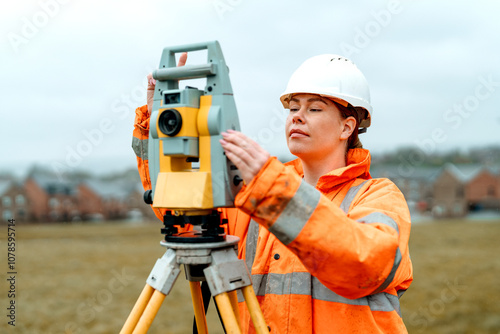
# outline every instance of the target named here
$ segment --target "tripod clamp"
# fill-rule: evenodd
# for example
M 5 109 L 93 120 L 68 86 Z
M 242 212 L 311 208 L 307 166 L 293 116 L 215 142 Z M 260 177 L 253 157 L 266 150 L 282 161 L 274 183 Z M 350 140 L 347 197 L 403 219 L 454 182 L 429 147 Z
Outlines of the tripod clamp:
M 186 278 L 190 281 L 202 281 L 206 279 L 213 296 L 243 288 L 252 284 L 249 274 L 244 261 L 237 258 L 236 253 L 237 244 L 239 240 L 238 237 L 227 235 L 225 241 L 213 243 L 193 243 L 161 242 L 161 245 L 168 248 L 162 258 L 158 259 L 147 280 L 147 284 L 166 295 L 168 295 L 180 272 L 180 264 L 184 264 L 186 271 Z

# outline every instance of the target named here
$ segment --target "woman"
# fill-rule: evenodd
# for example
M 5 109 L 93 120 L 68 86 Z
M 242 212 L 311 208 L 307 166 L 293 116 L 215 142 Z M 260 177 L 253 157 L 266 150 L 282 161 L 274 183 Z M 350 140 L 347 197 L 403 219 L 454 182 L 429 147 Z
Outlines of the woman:
M 395 185 L 387 179 L 372 179 L 369 173 L 370 153 L 362 148 L 358 138 L 358 129 L 370 126 L 371 109 L 368 86 L 364 77 L 354 64 L 345 58 L 334 55 L 322 55 L 308 59 L 293 74 L 281 99 L 284 107 L 290 110 L 286 123 L 286 137 L 289 150 L 297 159 L 284 165 L 242 133 L 228 130 L 220 142 L 227 156 L 240 170 L 245 185 L 235 198 L 235 209 L 225 209 L 223 213 L 229 220 L 229 233 L 241 237 L 239 256 L 246 261 L 261 308 L 272 333 L 406 333 L 399 306 L 399 298 L 412 282 L 412 269 L 408 248 L 410 229 L 410 216 L 404 197 Z M 244 332 L 254 332 L 247 309 L 240 303 L 240 312 Z M 136 123 L 143 124 L 139 111 Z

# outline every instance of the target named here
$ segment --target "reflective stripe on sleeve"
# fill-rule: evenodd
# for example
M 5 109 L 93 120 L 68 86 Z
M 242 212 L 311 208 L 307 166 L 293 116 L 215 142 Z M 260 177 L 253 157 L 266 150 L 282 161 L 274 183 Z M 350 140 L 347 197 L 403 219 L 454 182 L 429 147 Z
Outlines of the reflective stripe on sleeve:
M 132 147 L 137 157 L 141 158 L 143 160 L 148 160 L 148 139 L 142 139 L 142 140 L 135 137 L 133 137 L 132 143 Z
M 391 271 L 385 281 L 376 289 L 374 293 L 377 293 L 382 291 L 386 289 L 393 280 L 395 276 L 397 270 L 399 266 L 402 259 L 402 256 L 399 247 L 396 249 L 396 253 L 393 265 Z
M 360 184 L 349 189 L 340 206 L 341 209 L 347 214 L 352 201 L 357 194 L 361 188 L 367 181 L 365 181 Z
M 283 244 L 287 245 L 293 242 L 309 219 L 319 202 L 321 196 L 320 192 L 313 187 L 302 180 L 300 186 L 283 211 L 274 223 L 269 229 Z
M 380 223 L 392 227 L 399 235 L 399 230 L 398 225 L 394 219 L 383 213 L 379 212 L 374 212 L 358 220 L 359 223 L 369 224 L 374 223 Z M 391 271 L 386 279 L 377 289 L 374 293 L 380 292 L 386 289 L 393 280 L 402 258 L 401 251 L 397 247 L 393 265 Z
M 340 303 L 357 306 L 369 306 L 372 311 L 377 311 L 388 312 L 395 311 L 400 314 L 399 300 L 398 297 L 387 293 L 377 293 L 356 299 L 349 299 L 341 296 L 332 291 L 322 284 L 316 277 L 312 276 L 307 272 L 294 272 L 296 273 L 279 274 L 273 273 L 262 275 L 252 275 L 253 286 L 257 296 L 263 296 L 267 294 L 284 295 L 293 294 L 310 296 L 314 299 L 323 301 Z
M 251 273 L 251 270 L 254 262 L 257 245 L 259 229 L 259 225 L 252 219 L 249 224 L 246 240 L 245 252 L 246 252 L 245 258 L 245 262 L 249 272 Z
M 395 229 L 398 233 L 399 235 L 399 230 L 398 225 L 394 219 L 383 213 L 379 212 L 374 212 L 360 219 L 358 219 L 358 222 L 367 224 L 376 223 L 381 223 L 391 227 Z

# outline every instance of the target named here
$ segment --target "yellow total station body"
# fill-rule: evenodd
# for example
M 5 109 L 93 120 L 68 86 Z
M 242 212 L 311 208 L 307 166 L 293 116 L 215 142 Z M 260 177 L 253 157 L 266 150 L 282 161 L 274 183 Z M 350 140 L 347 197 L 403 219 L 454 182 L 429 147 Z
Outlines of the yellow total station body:
M 159 69 L 153 72 L 153 77 L 157 80 L 151 118 L 149 145 L 149 166 L 152 185 L 152 207 L 174 209 L 182 214 L 221 207 L 233 206 L 235 194 L 239 191 L 241 179 L 235 166 L 227 159 L 219 142 L 222 132 L 228 129 L 239 130 L 239 123 L 227 66 L 224 60 L 220 46 L 216 40 L 212 42 L 164 48 Z M 207 63 L 200 65 L 188 65 L 176 68 L 175 53 L 196 51 L 207 49 Z M 183 89 L 179 89 L 178 81 L 198 78 L 206 78 L 207 82 L 204 90 L 187 86 Z

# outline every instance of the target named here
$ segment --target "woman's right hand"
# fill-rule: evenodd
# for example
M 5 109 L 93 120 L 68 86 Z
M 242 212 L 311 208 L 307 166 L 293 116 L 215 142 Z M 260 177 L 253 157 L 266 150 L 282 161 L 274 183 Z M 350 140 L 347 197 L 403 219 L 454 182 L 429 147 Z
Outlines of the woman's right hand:
M 151 114 L 153 103 L 155 84 L 156 86 L 156 81 L 153 77 L 151 72 L 147 76 L 148 83 L 147 92 L 147 102 L 148 110 L 149 114 Z M 184 66 L 187 60 L 187 52 L 185 52 L 181 54 L 177 67 L 181 67 L 179 66 Z

